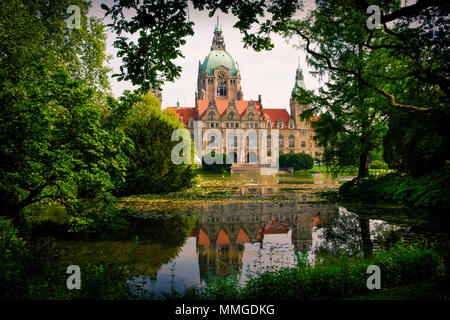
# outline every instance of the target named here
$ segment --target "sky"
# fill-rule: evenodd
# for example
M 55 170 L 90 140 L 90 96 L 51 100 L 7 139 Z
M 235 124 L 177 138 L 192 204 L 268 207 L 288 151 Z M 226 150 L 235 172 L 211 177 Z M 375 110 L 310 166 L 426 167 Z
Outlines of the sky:
M 310 90 L 316 90 L 324 84 L 308 72 L 312 69 L 306 65 L 306 55 L 303 49 L 294 48 L 295 44 L 299 44 L 298 39 L 294 38 L 288 43 L 280 36 L 274 36 L 272 40 L 275 46 L 271 51 L 256 52 L 250 48 L 244 48 L 240 31 L 232 27 L 237 20 L 233 15 L 216 12 L 216 16 L 209 18 L 207 12 L 194 10 L 190 4 L 189 11 L 189 19 L 195 23 L 194 29 L 195 35 L 187 38 L 186 44 L 181 48 L 184 58 L 179 58 L 174 62 L 182 67 L 181 77 L 172 82 L 165 83 L 162 87 L 162 107 L 176 106 L 178 100 L 181 107 L 194 107 L 199 59 L 202 63 L 210 50 L 216 20 L 218 15 L 220 21 L 227 50 L 238 64 L 241 74 L 241 84 L 245 100 L 257 100 L 260 93 L 262 97 L 263 108 L 284 108 L 289 109 L 289 102 L 295 79 L 296 70 L 299 64 L 303 72 L 306 88 Z M 113 56 L 109 66 L 117 73 L 121 64 L 121 59 L 116 57 L 117 50 L 112 46 L 116 35 L 109 29 L 107 35 L 107 53 Z M 113 95 L 118 98 L 125 89 L 134 89 L 130 82 L 120 81 L 115 78 L 111 78 L 111 87 Z M 94 0 L 89 14 L 104 18 L 104 11 L 100 8 L 101 0 Z M 308 2 L 305 6 L 308 10 L 313 5 Z M 105 17 L 105 23 L 109 23 L 110 19 Z

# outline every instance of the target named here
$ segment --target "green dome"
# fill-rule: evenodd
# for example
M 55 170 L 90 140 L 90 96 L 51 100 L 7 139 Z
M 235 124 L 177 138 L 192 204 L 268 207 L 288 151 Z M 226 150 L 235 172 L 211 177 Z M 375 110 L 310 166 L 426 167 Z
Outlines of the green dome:
M 233 59 L 230 54 L 226 51 L 220 50 L 212 50 L 204 60 L 201 66 L 201 70 L 205 70 L 208 75 L 214 75 L 214 69 L 221 65 L 229 69 L 232 76 L 236 75 L 237 70 L 236 65 Z

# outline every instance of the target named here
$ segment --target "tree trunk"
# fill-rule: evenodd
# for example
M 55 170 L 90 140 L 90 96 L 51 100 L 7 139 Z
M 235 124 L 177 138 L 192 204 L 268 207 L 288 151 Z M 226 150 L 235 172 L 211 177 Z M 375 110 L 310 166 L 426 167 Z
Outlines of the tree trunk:
M 358 177 L 360 177 L 365 176 L 369 174 L 368 163 L 369 157 L 369 153 L 365 153 L 365 154 L 360 155 L 359 166 Z

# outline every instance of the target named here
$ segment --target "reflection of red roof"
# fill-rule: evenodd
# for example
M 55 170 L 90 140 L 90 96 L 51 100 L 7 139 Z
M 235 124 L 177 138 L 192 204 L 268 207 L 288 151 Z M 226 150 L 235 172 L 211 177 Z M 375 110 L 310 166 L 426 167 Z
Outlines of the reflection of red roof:
M 260 228 L 258 232 L 258 236 L 257 234 L 256 240 L 257 242 L 261 242 L 261 241 L 263 237 L 264 232 L 263 228 Z
M 321 224 L 321 221 L 319 217 L 315 216 L 316 217 L 311 217 L 312 224 L 313 226 L 317 226 Z
M 206 232 L 201 228 L 200 227 L 199 233 L 198 244 L 201 245 L 210 245 L 210 240 Z
M 241 228 L 236 239 L 236 243 L 249 243 L 250 241 L 249 237 L 247 233 L 244 229 Z
M 218 111 L 221 116 L 225 113 L 228 107 L 230 100 L 215 100 L 215 103 Z M 246 111 L 248 106 L 249 101 L 239 100 L 235 100 L 234 102 L 238 111 L 241 117 Z M 205 113 L 207 109 L 209 104 L 209 100 L 202 100 L 198 99 L 197 102 L 198 111 L 200 118 Z M 253 101 L 259 115 L 261 115 L 261 104 L 257 101 Z
M 265 227 L 264 235 L 265 234 L 283 234 L 288 232 L 290 228 L 291 225 L 288 219 L 286 218 L 285 217 L 282 223 L 278 222 L 278 219 L 274 218 L 272 220 L 272 224 L 269 225 Z
M 230 239 L 228 235 L 224 229 L 221 229 L 217 238 L 216 243 L 217 245 L 221 245 L 230 244 Z
M 277 121 L 281 119 L 283 122 L 285 126 L 287 123 L 291 118 L 288 112 L 284 109 L 264 109 L 265 119 L 268 120 L 270 119 L 275 125 Z
M 178 118 L 182 118 L 183 122 L 184 125 L 187 126 L 190 118 L 191 119 L 196 120 L 196 115 L 195 108 L 185 107 L 181 107 L 177 109 L 176 107 L 167 107 L 167 110 L 169 110 L 173 112 L 177 115 Z

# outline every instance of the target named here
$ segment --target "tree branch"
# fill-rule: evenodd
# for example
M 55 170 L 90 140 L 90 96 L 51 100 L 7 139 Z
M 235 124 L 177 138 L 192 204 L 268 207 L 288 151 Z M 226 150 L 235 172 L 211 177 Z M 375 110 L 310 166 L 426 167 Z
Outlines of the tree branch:
M 418 106 L 401 104 L 397 102 L 394 95 L 387 92 L 382 89 L 377 87 L 373 85 L 363 78 L 360 74 L 355 71 L 351 69 L 340 67 L 333 66 L 333 65 L 329 57 L 315 51 L 310 48 L 311 41 L 305 34 L 298 29 L 296 29 L 297 34 L 303 38 L 306 42 L 306 51 L 310 54 L 325 61 L 327 69 L 334 71 L 344 72 L 355 76 L 365 85 L 373 89 L 388 99 L 391 106 L 403 108 L 413 109 L 419 111 L 425 111 L 435 109 L 433 108 L 426 108 Z

